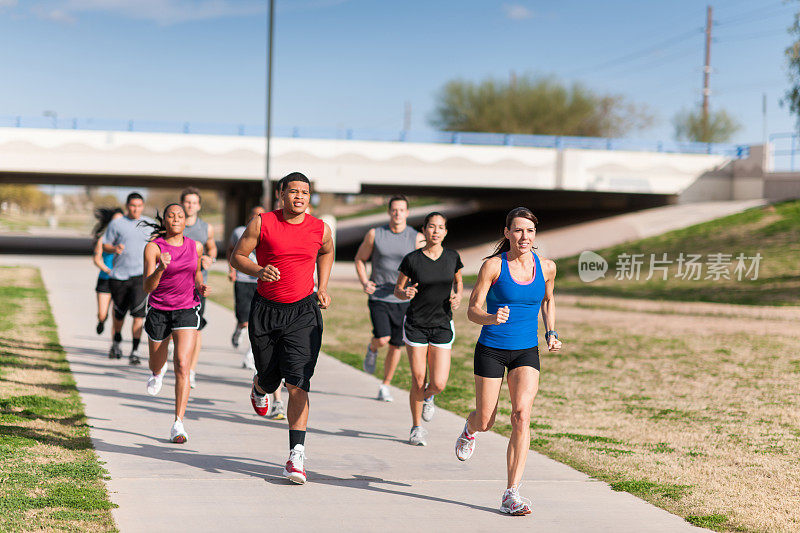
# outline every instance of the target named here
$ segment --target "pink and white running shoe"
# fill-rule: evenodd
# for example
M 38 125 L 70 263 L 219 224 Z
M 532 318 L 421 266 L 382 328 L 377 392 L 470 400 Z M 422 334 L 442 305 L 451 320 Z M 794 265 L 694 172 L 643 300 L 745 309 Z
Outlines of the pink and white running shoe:
M 500 509 L 501 512 L 512 515 L 519 516 L 531 514 L 531 501 L 528 499 L 520 496 L 518 486 L 516 486 L 508 489 L 504 492 Z
M 469 459 L 474 452 L 475 444 L 475 435 L 468 436 L 466 423 L 464 429 L 458 438 L 455 444 L 455 453 L 458 460 L 465 461 Z

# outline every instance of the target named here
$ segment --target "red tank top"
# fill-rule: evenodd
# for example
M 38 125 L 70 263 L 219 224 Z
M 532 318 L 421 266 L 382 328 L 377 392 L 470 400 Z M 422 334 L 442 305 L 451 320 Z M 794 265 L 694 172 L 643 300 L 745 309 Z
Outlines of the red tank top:
M 255 249 L 258 264 L 263 267 L 270 263 L 280 271 L 280 280 L 273 282 L 258 281 L 257 292 L 269 300 L 282 303 L 291 303 L 296 302 L 312 294 L 314 289 L 314 272 L 318 253 L 322 245 L 324 233 L 324 225 L 323 221 L 307 213 L 300 224 L 292 224 L 285 221 L 281 209 L 261 214 L 261 227 L 258 245 Z

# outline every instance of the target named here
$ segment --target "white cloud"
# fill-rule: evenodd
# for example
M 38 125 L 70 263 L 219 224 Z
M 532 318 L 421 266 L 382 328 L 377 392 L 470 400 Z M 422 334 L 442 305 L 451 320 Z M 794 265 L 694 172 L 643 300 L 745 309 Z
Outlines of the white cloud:
M 515 20 L 523 20 L 532 18 L 534 14 L 531 10 L 524 6 L 519 4 L 503 4 L 502 8 L 505 15 L 508 19 Z
M 258 0 L 42 0 L 33 11 L 40 17 L 63 22 L 73 21 L 82 13 L 100 12 L 135 19 L 151 21 L 161 25 L 171 25 L 185 22 L 261 14 L 265 12 L 265 2 Z

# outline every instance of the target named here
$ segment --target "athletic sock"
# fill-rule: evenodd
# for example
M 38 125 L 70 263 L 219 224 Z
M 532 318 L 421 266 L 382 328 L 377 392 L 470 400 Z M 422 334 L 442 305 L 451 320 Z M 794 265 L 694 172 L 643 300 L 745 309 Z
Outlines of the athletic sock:
M 469 433 L 468 428 L 468 424 L 469 423 L 465 422 L 464 431 L 464 435 L 469 438 L 473 438 L 475 434 L 473 433 Z
M 294 449 L 295 445 L 299 444 L 304 446 L 306 431 L 304 430 L 293 430 L 289 429 L 289 438 L 290 450 Z
M 132 351 L 135 352 L 137 351 L 140 343 L 140 338 L 133 338 L 132 341 Z
M 117 332 L 115 334 L 114 333 L 113 342 L 118 344 L 119 343 L 123 340 L 122 339 L 121 333 Z

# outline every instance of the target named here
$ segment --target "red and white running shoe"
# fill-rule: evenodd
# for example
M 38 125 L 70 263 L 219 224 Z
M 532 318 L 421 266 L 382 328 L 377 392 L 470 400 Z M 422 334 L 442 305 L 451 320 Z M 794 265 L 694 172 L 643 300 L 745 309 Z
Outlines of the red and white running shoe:
M 251 396 L 250 394 L 251 403 L 253 407 L 256 414 L 263 417 L 267 416 L 269 409 L 269 394 L 259 395 L 256 391 L 255 386 L 253 386 L 251 390 Z
M 506 490 L 503 496 L 500 511 L 507 514 L 518 516 L 531 514 L 531 502 L 529 499 L 521 497 L 519 494 L 518 486 L 515 486 Z
M 296 444 L 294 448 L 290 452 L 289 459 L 286 464 L 283 471 L 283 476 L 295 483 L 300 484 L 304 484 L 306 481 L 306 475 L 304 467 L 304 462 L 305 458 L 304 451 L 304 445 Z

